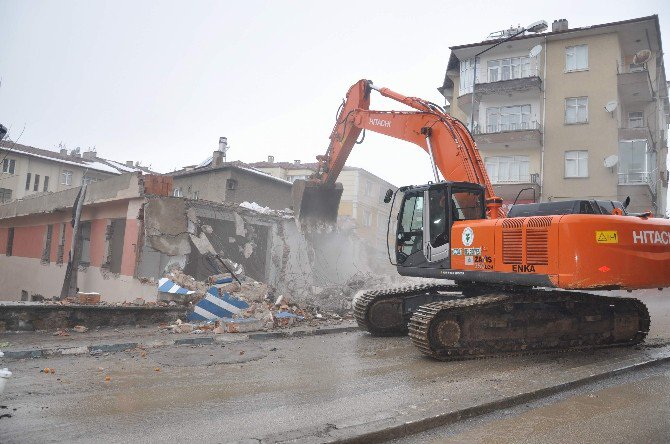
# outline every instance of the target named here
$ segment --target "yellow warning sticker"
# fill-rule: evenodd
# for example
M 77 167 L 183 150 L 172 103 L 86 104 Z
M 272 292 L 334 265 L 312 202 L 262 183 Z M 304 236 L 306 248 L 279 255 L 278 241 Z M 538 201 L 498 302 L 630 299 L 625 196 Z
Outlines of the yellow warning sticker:
M 596 238 L 596 242 L 603 244 L 614 244 L 618 243 L 618 235 L 617 231 L 595 231 Z

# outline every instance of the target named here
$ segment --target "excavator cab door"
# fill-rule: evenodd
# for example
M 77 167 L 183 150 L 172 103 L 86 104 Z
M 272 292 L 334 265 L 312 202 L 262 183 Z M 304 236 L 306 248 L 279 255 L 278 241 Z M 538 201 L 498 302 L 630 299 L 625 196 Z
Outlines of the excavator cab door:
M 425 256 L 428 262 L 439 262 L 449 258 L 450 254 L 450 229 L 448 205 L 450 191 L 450 187 L 445 184 L 438 184 L 430 187 L 425 193 L 425 198 L 428 204 L 424 208 L 425 213 L 424 218 L 425 245 L 424 246 Z

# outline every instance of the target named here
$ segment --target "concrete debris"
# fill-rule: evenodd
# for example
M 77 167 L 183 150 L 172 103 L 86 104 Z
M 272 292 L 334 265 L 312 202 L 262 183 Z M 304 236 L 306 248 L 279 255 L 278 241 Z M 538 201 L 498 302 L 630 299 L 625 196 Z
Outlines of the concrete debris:
M 147 303 L 146 302 L 143 298 L 136 298 L 133 303 L 133 305 L 139 306 L 143 306 Z
M 78 303 L 83 304 L 96 304 L 100 303 L 101 299 L 101 297 L 100 293 L 90 292 L 87 293 L 83 292 L 79 292 L 78 294 L 77 292 L 77 297 Z
M 0 369 L 0 396 L 3 393 L 8 379 L 12 376 L 12 372 L 7 368 L 2 368 L 4 369 Z
M 88 328 L 84 326 L 80 325 L 75 325 L 72 330 L 78 333 L 84 333 L 88 331 Z

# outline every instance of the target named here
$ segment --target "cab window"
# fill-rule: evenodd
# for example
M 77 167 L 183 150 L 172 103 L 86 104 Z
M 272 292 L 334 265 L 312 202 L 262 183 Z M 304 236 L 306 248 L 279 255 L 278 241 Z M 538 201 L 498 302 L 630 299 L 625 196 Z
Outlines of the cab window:
M 485 218 L 485 213 L 483 196 L 483 192 L 479 190 L 470 190 L 452 189 L 452 221 L 479 219 Z

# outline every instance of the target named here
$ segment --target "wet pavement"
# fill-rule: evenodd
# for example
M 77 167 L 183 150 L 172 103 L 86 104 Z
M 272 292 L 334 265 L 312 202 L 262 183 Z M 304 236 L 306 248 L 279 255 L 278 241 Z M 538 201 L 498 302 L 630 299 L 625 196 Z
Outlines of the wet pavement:
M 396 441 L 409 444 L 416 443 L 511 443 L 662 443 L 670 441 L 670 364 L 636 375 L 632 375 L 590 388 L 582 389 L 556 400 L 504 411 L 479 419 L 467 421 L 455 427 L 442 427 Z
M 253 340 L 202 346 L 174 346 L 114 353 L 100 356 L 66 356 L 7 362 L 14 373 L 0 402 L 12 416 L 0 418 L 0 442 L 133 442 L 198 441 L 223 442 L 280 435 L 302 430 L 302 437 L 318 442 L 333 428 L 341 429 L 416 413 L 455 410 L 562 383 L 662 356 L 670 356 L 670 301 L 667 294 L 656 291 L 644 298 L 653 314 L 649 346 L 634 348 L 616 348 L 598 351 L 443 363 L 425 358 L 416 351 L 408 338 L 375 338 L 360 332 L 260 341 Z M 621 391 L 624 398 L 645 387 Z M 556 415 L 567 414 L 572 407 L 554 410 Z M 41 372 L 46 367 L 56 370 L 55 374 Z

